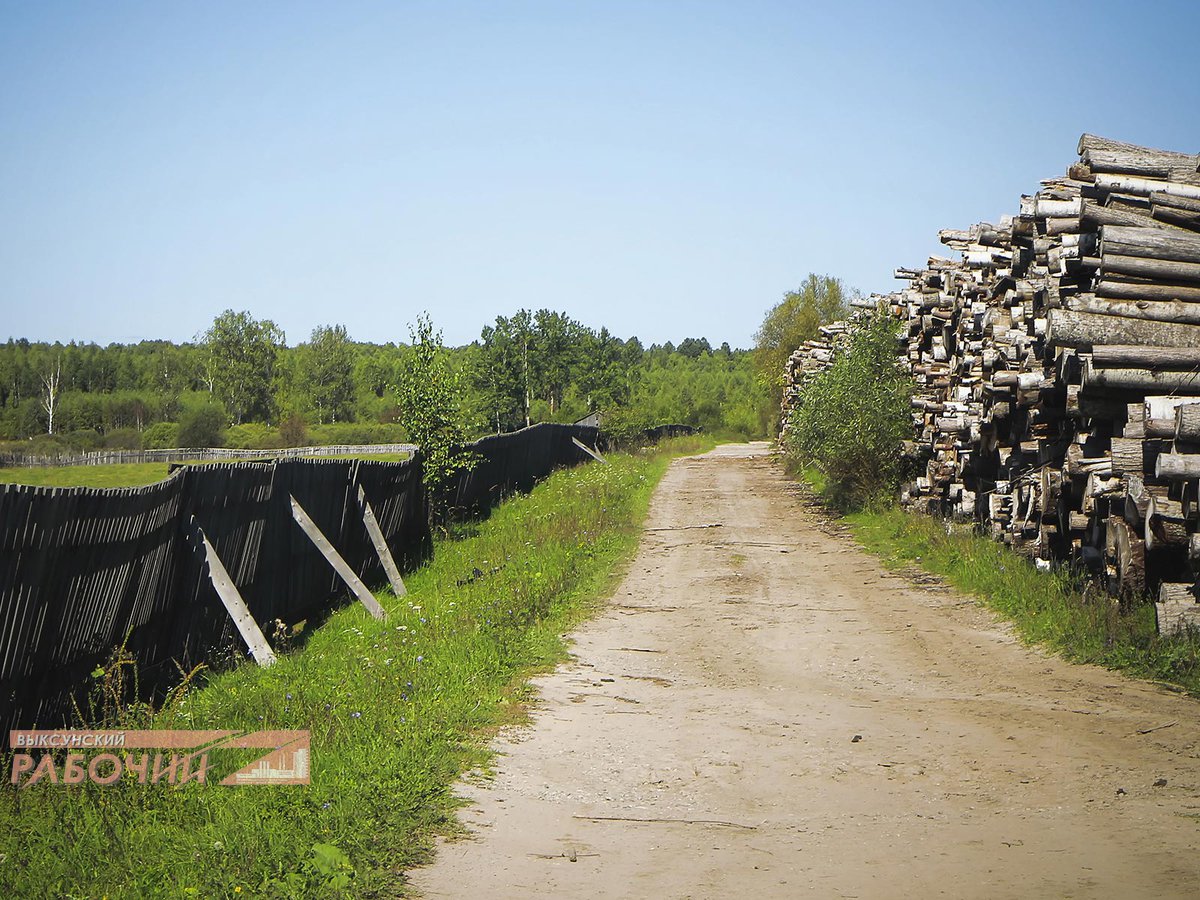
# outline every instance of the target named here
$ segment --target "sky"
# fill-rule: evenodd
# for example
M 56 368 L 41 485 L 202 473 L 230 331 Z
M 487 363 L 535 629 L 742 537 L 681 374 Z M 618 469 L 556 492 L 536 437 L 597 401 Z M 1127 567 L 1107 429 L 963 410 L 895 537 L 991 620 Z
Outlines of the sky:
M 1200 153 L 1200 9 L 1192 2 L 825 2 L 387 2 L 28 3 L 0 0 L 0 337 L 106 342 L 194 338 L 229 307 L 277 322 L 294 346 L 319 325 L 343 323 L 356 341 L 404 341 L 419 312 L 428 311 L 450 345 L 470 342 L 498 315 L 546 307 L 649 345 L 694 336 L 747 348 L 766 310 L 811 272 L 833 275 L 865 293 L 895 289 L 892 271 L 943 251 L 936 232 L 1017 212 L 1020 197 L 1076 160 L 1076 139 L 1085 131 L 1166 149 Z

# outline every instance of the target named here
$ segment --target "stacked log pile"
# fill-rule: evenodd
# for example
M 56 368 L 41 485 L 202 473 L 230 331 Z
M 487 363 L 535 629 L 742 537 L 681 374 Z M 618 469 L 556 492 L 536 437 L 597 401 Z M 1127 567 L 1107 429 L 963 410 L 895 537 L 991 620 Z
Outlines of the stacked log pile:
M 886 300 L 908 328 L 906 360 L 918 385 L 913 401 L 914 443 L 909 449 L 922 457 L 925 471 L 903 490 L 902 501 L 920 510 L 976 522 L 999 539 L 1041 561 L 1070 559 L 1101 577 L 1115 594 L 1133 599 L 1150 591 L 1158 602 L 1159 630 L 1167 634 L 1200 623 L 1197 582 L 1200 571 L 1200 156 L 1156 150 L 1086 135 L 1078 142 L 1079 161 L 1062 177 L 1047 179 L 1036 193 L 1021 199 L 1019 214 L 963 230 L 944 230 L 939 237 L 959 258 L 932 257 L 925 268 L 896 270 L 908 286 Z M 832 349 L 827 342 L 812 342 L 794 354 L 787 370 L 793 403 L 804 374 L 821 366 Z

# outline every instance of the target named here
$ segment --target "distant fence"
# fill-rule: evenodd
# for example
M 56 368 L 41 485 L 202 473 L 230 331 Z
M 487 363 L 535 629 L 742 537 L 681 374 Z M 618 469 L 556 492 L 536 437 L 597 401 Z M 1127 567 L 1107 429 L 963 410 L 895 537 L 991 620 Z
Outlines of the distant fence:
M 214 588 L 200 535 L 208 539 L 255 622 L 269 636 L 276 618 L 290 624 L 325 613 L 346 596 L 346 587 L 293 517 L 290 504 L 293 497 L 354 572 L 366 583 L 382 583 L 383 573 L 358 504 L 359 487 L 372 509 L 388 548 L 401 568 L 415 565 L 430 553 L 429 507 L 418 458 L 402 462 L 296 459 L 177 468 L 165 481 L 139 488 L 103 490 L 0 485 L 0 727 L 55 726 L 71 719 L 71 696 L 88 683 L 90 673 L 123 641 L 138 661 L 140 675 L 149 685 L 174 673 L 173 660 L 187 666 L 208 660 L 223 647 L 245 647 Z M 461 513 L 481 514 L 510 493 L 527 490 L 554 469 L 591 459 L 571 438 L 593 445 L 600 439 L 596 428 L 546 424 L 474 442 L 477 465 L 454 482 L 448 501 Z
M 558 467 L 589 461 L 591 456 L 575 444 L 575 440 L 594 447 L 600 440 L 599 428 L 590 426 L 543 423 L 512 432 L 485 437 L 467 446 L 477 457 L 475 465 L 458 476 L 448 488 L 441 504 L 452 516 L 478 515 L 485 512 L 510 493 L 530 490 L 536 482 Z
M 321 456 L 377 455 L 384 454 L 414 453 L 418 448 L 413 444 L 377 444 L 373 445 L 333 445 L 259 450 L 222 448 L 184 448 L 137 450 L 110 450 L 44 455 L 30 455 L 22 453 L 0 453 L 0 467 L 46 467 L 135 463 L 153 463 L 287 459 Z

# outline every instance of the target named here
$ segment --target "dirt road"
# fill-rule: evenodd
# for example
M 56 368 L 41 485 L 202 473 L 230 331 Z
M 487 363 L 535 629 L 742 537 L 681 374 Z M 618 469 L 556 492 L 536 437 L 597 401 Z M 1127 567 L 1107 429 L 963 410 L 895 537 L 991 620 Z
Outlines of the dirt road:
M 541 696 L 532 727 L 504 736 L 495 780 L 463 787 L 474 803 L 462 813 L 475 838 L 442 845 L 436 864 L 412 874 L 415 887 L 427 897 L 1200 897 L 1200 704 L 1097 668 L 1071 665 L 1021 645 L 990 615 L 946 588 L 913 586 L 825 527 L 776 469 L 763 444 L 725 446 L 705 456 L 675 461 L 656 494 L 642 546 L 609 609 L 575 635 L 575 661 L 537 682 Z

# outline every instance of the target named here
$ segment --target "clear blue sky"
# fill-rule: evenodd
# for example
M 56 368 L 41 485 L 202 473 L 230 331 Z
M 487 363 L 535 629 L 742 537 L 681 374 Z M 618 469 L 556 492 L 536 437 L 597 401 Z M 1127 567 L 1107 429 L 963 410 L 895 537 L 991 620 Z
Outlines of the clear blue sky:
M 193 338 L 227 307 L 279 322 L 294 345 L 319 324 L 341 322 L 360 341 L 407 340 L 407 324 L 427 308 L 452 344 L 468 342 L 497 314 L 546 306 L 648 343 L 699 336 L 747 347 L 765 310 L 810 271 L 833 274 L 866 292 L 892 289 L 891 271 L 940 251 L 935 232 L 1017 211 L 1019 194 L 1064 171 L 1084 130 L 1173 150 L 1200 151 L 1200 8 L 1193 3 L 650 2 L 33 3 L 0 1 L 0 338 L 120 341 Z

